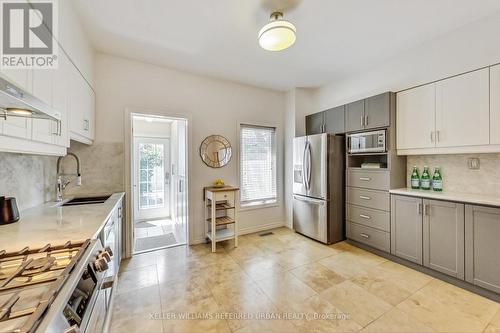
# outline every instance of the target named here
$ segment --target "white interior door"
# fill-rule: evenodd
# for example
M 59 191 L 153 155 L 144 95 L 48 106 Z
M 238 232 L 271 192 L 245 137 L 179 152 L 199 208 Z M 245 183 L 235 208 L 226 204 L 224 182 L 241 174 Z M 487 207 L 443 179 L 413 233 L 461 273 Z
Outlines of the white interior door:
M 134 206 L 136 220 L 146 220 L 164 218 L 169 218 L 171 214 L 170 209 L 170 182 L 171 178 L 170 165 L 170 143 L 169 139 L 161 138 L 148 138 L 136 137 L 134 140 Z

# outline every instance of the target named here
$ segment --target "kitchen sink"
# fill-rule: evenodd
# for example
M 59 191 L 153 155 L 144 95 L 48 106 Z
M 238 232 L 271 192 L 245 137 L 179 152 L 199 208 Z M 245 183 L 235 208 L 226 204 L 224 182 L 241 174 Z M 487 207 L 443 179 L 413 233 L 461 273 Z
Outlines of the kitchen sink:
M 107 195 L 105 196 L 101 196 L 85 197 L 75 198 L 68 201 L 62 204 L 62 206 L 73 206 L 77 205 L 96 204 L 100 204 L 105 202 L 111 195 Z

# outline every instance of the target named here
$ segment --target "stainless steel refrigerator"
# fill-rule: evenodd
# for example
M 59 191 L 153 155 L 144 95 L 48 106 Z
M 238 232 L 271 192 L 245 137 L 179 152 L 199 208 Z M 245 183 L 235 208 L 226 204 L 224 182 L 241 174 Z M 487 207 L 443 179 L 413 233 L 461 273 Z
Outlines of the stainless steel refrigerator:
M 322 134 L 294 138 L 293 151 L 293 226 L 294 230 L 304 235 L 324 243 L 331 244 L 345 239 L 345 210 L 344 206 L 345 180 L 345 137 L 340 135 Z

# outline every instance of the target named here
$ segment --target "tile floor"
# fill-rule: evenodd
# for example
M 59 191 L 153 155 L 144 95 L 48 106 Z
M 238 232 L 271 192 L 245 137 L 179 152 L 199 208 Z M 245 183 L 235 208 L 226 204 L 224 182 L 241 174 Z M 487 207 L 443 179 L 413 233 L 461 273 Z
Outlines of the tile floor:
M 138 255 L 122 264 L 112 322 L 112 332 L 356 332 L 500 332 L 500 304 L 463 290 L 350 245 L 344 242 L 328 246 L 312 241 L 285 228 L 279 228 L 270 236 L 261 237 L 257 234 L 242 236 L 238 249 L 230 242 L 218 246 L 218 253 L 212 254 L 208 245 L 184 246 Z

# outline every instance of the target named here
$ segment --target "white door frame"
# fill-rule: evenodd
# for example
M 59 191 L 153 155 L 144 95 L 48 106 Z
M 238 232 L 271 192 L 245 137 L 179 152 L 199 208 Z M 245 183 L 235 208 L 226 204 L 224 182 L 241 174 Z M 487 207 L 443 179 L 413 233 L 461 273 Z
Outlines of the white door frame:
M 131 158 L 133 154 L 132 121 L 132 116 L 137 115 L 167 117 L 175 119 L 187 120 L 187 139 L 186 148 L 187 168 L 186 172 L 187 178 L 186 182 L 187 200 L 187 213 L 188 211 L 186 233 L 187 231 L 187 245 L 192 244 L 193 226 L 190 218 L 194 216 L 194 211 L 190 202 L 194 199 L 193 195 L 196 191 L 191 191 L 191 174 L 193 159 L 193 149 L 190 149 L 192 142 L 192 115 L 189 113 L 177 113 L 167 109 L 126 108 L 124 111 L 124 157 L 125 171 L 124 175 L 125 185 L 125 224 L 123 230 L 123 241 L 124 257 L 127 258 L 131 257 L 133 253 L 134 231 L 133 220 L 134 222 L 134 215 L 132 201 L 133 188 Z
M 134 213 L 138 221 L 143 220 L 170 218 L 172 209 L 171 204 L 171 177 L 170 173 L 171 165 L 171 153 L 170 138 L 154 138 L 141 136 L 133 138 L 134 151 L 133 155 L 134 163 L 132 171 L 132 179 L 134 186 L 133 196 L 134 202 Z M 164 184 L 164 208 L 151 208 L 141 212 L 139 209 L 139 200 L 140 186 L 138 177 L 139 171 L 139 159 L 138 152 L 139 154 L 138 145 L 141 143 L 163 144 L 166 147 L 164 153 L 164 176 L 168 175 L 168 180 Z

